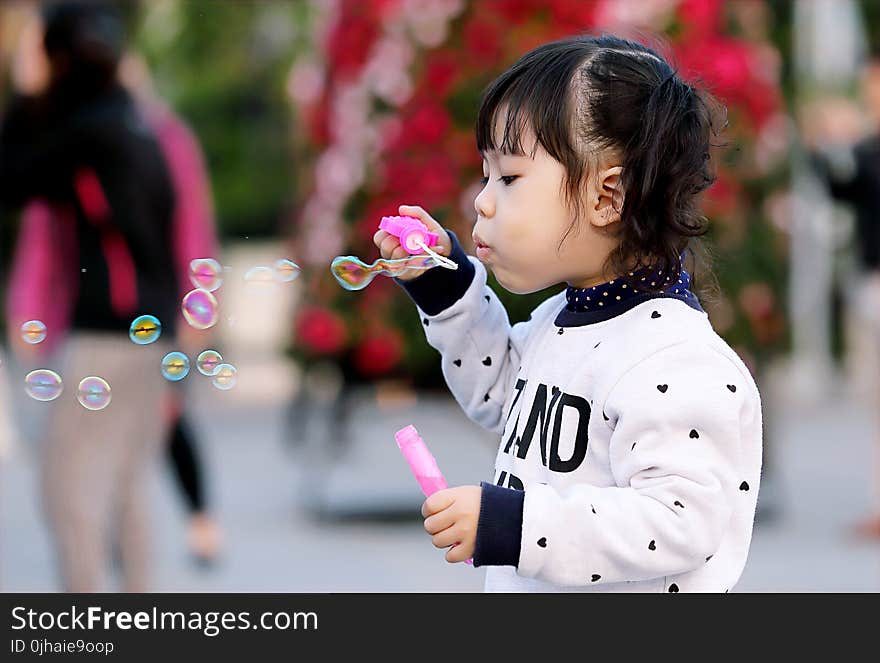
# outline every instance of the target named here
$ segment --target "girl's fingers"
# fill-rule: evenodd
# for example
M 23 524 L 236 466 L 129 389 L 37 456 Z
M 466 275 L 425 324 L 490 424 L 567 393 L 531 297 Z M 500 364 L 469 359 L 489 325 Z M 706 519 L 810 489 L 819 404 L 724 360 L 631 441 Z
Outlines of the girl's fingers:
M 399 213 L 402 215 L 406 215 L 419 217 L 428 215 L 426 211 L 421 206 L 411 205 L 399 205 Z
M 403 251 L 398 238 L 392 235 L 388 235 L 381 243 L 379 246 L 380 252 L 383 258 L 391 259 L 396 250 Z
M 401 259 L 405 258 L 410 257 L 410 254 L 404 249 L 400 246 L 394 249 L 391 255 L 390 259 L 394 260 L 397 259 Z
M 402 215 L 415 217 L 425 223 L 429 230 L 434 231 L 440 227 L 439 223 L 425 210 L 421 206 L 404 205 L 399 206 L 399 213 Z
M 390 235 L 384 230 L 379 229 L 374 235 L 373 242 L 377 247 L 381 247 L 382 242 Z
M 452 526 L 455 521 L 455 517 L 451 514 L 449 508 L 425 519 L 424 523 L 424 527 L 427 533 L 433 535 L 443 531 Z
M 461 536 L 456 527 L 450 527 L 436 534 L 432 538 L 433 545 L 438 548 L 447 548 L 459 542 L 460 540 Z
M 467 555 L 463 553 L 459 547 L 454 546 L 450 548 L 445 557 L 447 562 L 454 563 L 462 562 L 467 559 Z

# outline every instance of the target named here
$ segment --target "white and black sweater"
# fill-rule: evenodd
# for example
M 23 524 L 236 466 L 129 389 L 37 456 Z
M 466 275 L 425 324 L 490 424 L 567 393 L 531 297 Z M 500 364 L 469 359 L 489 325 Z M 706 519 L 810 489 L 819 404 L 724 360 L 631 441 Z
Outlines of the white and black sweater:
M 637 592 L 728 591 L 740 578 L 749 550 L 761 470 L 762 422 L 759 392 L 746 366 L 714 330 L 685 281 L 661 293 L 636 292 L 614 282 L 592 289 L 593 302 L 581 307 L 561 293 L 540 304 L 528 321 L 511 326 L 503 305 L 487 286 L 483 264 L 467 256 L 453 237 L 456 271 L 436 268 L 409 282 L 400 282 L 419 307 L 428 342 L 442 353 L 442 369 L 451 391 L 470 418 L 501 436 L 493 483 L 482 482 L 482 496 L 474 565 L 487 567 L 485 591 L 633 591 Z

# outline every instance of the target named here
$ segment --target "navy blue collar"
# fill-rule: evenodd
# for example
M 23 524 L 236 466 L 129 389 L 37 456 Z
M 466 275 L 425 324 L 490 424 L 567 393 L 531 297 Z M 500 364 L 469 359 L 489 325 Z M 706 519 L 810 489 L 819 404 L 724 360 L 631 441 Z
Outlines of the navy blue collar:
M 672 281 L 668 275 L 664 278 L 661 272 L 645 272 L 640 275 L 631 273 L 630 283 L 622 279 L 615 279 L 603 284 L 587 288 L 577 288 L 570 286 L 566 289 L 566 305 L 556 318 L 555 325 L 562 327 L 581 326 L 610 319 L 617 316 L 646 301 L 661 298 L 670 298 L 682 301 L 696 310 L 703 311 L 698 299 L 690 290 L 690 276 L 684 269 L 679 278 Z M 638 283 L 644 283 L 646 287 L 655 287 L 659 284 L 666 283 L 666 287 L 660 291 L 646 291 L 639 287 Z

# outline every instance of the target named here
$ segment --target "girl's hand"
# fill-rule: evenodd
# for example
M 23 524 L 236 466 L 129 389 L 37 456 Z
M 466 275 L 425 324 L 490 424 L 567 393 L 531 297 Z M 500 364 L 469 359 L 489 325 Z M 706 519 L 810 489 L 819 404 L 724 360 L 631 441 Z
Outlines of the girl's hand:
M 399 214 L 403 216 L 410 216 L 418 219 L 427 227 L 428 231 L 436 233 L 438 237 L 437 245 L 429 247 L 441 256 L 449 256 L 452 249 L 451 239 L 448 234 L 433 217 L 420 206 L 400 205 Z M 382 258 L 391 260 L 410 257 L 409 253 L 401 247 L 399 239 L 383 230 L 378 230 L 374 236 L 374 243 L 379 248 Z M 425 273 L 425 269 L 412 269 L 405 271 L 398 279 L 403 280 L 411 280 Z
M 439 548 L 450 548 L 445 556 L 449 563 L 461 562 L 473 557 L 481 502 L 481 488 L 477 486 L 461 486 L 436 492 L 424 502 L 420 513 L 425 517 L 424 526 L 426 531 L 432 535 L 432 543 Z

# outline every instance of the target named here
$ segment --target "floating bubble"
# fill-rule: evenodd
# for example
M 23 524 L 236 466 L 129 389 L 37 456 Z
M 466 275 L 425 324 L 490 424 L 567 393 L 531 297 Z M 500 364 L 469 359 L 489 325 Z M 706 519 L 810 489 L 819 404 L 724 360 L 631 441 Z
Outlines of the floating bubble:
M 162 327 L 160 322 L 155 316 L 149 315 L 143 315 L 136 318 L 131 324 L 129 332 L 130 339 L 135 343 L 141 345 L 145 345 L 154 342 L 160 337 Z
M 193 259 L 190 264 L 190 280 L 194 287 L 212 292 L 219 288 L 222 283 L 222 273 L 223 269 L 219 262 L 211 258 Z
M 257 267 L 251 267 L 244 275 L 244 280 L 250 283 L 275 283 L 275 276 L 270 268 L 261 265 Z
M 170 381 L 179 381 L 186 377 L 190 369 L 190 363 L 189 358 L 183 353 L 176 350 L 165 355 L 162 361 L 161 370 L 163 377 Z
M 244 276 L 244 280 L 249 283 L 258 284 L 263 284 L 274 283 L 276 280 L 272 269 L 265 266 L 256 266 L 247 271 Z
M 277 261 L 273 265 L 275 280 L 282 282 L 291 282 L 297 279 L 301 272 L 301 268 L 295 263 L 288 259 L 281 259 Z
M 202 330 L 212 327 L 218 321 L 218 304 L 217 300 L 211 292 L 203 289 L 195 289 L 186 294 L 182 301 L 182 312 L 185 319 L 192 327 Z
M 101 410 L 107 407 L 111 401 L 112 396 L 110 385 L 102 378 L 95 376 L 88 376 L 80 381 L 78 387 L 77 398 L 79 402 L 84 408 L 94 411 Z
M 424 269 L 434 267 L 438 264 L 433 257 L 426 255 L 418 255 L 394 260 L 379 259 L 369 265 L 354 256 L 340 256 L 334 259 L 331 264 L 331 272 L 342 287 L 350 291 L 364 289 L 378 275 L 382 274 L 391 277 L 396 277 L 411 269 Z
M 208 349 L 200 353 L 197 358 L 197 367 L 200 373 L 206 376 L 212 376 L 216 374 L 217 369 L 222 362 L 222 357 L 220 353 L 214 350 Z
M 44 402 L 51 401 L 58 397 L 62 393 L 63 387 L 61 377 L 56 373 L 47 369 L 38 369 L 27 374 L 25 378 L 25 390 L 28 395 L 35 400 Z
M 226 363 L 222 363 L 217 368 L 213 376 L 213 385 L 220 390 L 229 390 L 233 388 L 237 381 L 236 375 L 237 370 L 233 365 Z
M 21 324 L 21 336 L 24 341 L 29 344 L 37 344 L 41 342 L 46 338 L 47 332 L 46 324 L 39 320 L 31 320 Z

